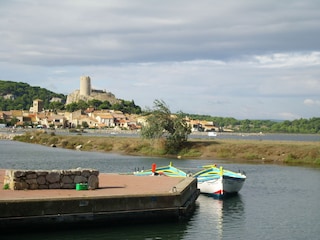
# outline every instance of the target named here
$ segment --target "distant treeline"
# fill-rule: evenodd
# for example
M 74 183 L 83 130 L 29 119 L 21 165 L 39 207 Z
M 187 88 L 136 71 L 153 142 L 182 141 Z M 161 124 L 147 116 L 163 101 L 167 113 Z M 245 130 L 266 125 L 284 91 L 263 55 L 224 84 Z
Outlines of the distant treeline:
M 213 117 L 208 115 L 204 115 L 186 114 L 189 118 L 202 120 L 211 121 L 215 124 L 215 126 L 221 129 L 226 128 L 231 129 L 237 132 L 257 133 L 258 132 L 281 133 L 312 133 L 310 134 L 320 133 L 320 118 L 300 119 L 295 120 L 291 121 L 287 120 L 283 121 L 263 120 L 251 120 L 247 119 L 243 120 L 238 120 L 234 118 L 228 117 Z

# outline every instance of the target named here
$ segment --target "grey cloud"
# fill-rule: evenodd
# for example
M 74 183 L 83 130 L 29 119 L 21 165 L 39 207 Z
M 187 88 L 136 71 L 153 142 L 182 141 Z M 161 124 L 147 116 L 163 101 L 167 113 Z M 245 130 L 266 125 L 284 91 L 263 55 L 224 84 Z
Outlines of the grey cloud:
M 232 0 L 228 1 L 206 0 L 197 1 L 185 0 L 170 1 L 130 0 L 111 0 L 107 1 L 93 0 L 39 0 L 11 1 L 0 1 L 0 56 L 2 79 L 26 81 L 30 84 L 54 88 L 59 92 L 68 93 L 77 88 L 80 75 L 91 75 L 93 85 L 115 93 L 119 98 L 132 99 L 141 106 L 151 106 L 154 99 L 165 99 L 173 109 L 191 113 L 198 113 L 246 118 L 292 118 L 296 116 L 314 116 L 318 111 L 320 84 L 320 51 L 318 42 L 320 30 L 320 0 L 270 0 L 266 1 L 246 0 Z
M 2 34 L 7 37 L 1 40 L 2 60 L 27 64 L 46 65 L 61 65 L 110 64 L 118 62 L 179 61 L 202 59 L 223 59 L 238 58 L 245 55 L 293 51 L 319 50 L 317 39 L 319 38 L 319 14 L 320 1 L 270 1 L 266 2 L 254 1 L 230 1 L 226 2 L 216 1 L 170 1 L 166 4 L 147 1 L 30 1 L 21 2 L 15 1 L 2 5 L 0 25 Z

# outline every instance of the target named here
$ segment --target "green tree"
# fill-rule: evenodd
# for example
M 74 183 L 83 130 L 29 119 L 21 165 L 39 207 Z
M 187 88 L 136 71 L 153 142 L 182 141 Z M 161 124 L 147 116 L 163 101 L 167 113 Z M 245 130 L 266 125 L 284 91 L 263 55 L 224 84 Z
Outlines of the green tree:
M 66 110 L 66 111 L 71 112 L 73 112 L 79 109 L 78 106 L 78 104 L 74 102 L 69 104 L 68 104 L 65 106 Z
M 94 107 L 95 109 L 99 109 L 98 108 L 102 103 L 102 101 L 95 99 L 91 99 L 93 100 L 89 100 L 88 103 L 89 107 Z
M 111 105 L 109 101 L 105 101 L 101 103 L 98 107 L 98 109 L 101 109 L 99 110 L 104 109 L 110 109 L 111 107 Z
M 121 101 L 112 105 L 112 109 L 122 111 L 124 113 L 136 114 L 140 114 L 142 112 L 140 107 L 136 105 L 135 104 L 133 100 L 131 101 L 121 100 Z
M 83 100 L 79 100 L 77 103 L 78 107 L 78 109 L 80 109 L 84 111 L 85 110 L 89 107 L 88 103 L 87 102 Z
M 54 110 L 52 111 L 62 110 L 66 107 L 65 106 L 63 103 L 59 102 L 51 102 L 49 105 L 49 109 Z
M 154 109 L 147 112 L 147 125 L 142 128 L 142 137 L 149 139 L 161 139 L 165 138 L 165 150 L 169 153 L 175 153 L 179 151 L 187 140 L 188 136 L 191 132 L 191 128 L 188 126 L 184 116 L 186 115 L 180 112 L 172 116 L 171 112 L 165 102 L 161 100 L 154 100 Z

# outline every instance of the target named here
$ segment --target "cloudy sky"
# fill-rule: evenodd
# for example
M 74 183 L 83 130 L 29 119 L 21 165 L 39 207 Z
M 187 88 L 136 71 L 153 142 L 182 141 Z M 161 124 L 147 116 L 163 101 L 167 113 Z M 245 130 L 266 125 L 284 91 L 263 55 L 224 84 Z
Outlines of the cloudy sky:
M 290 120 L 304 118 L 320 117 L 320 0 L 314 0 L 197 0 L 105 0 L 0 0 L 0 79 L 27 83 L 33 86 L 39 86 L 58 93 L 68 94 L 79 88 L 80 75 L 90 76 L 93 88 L 105 90 L 114 93 L 118 99 L 132 100 L 143 108 L 152 107 L 155 99 L 164 100 L 172 111 L 245 119 L 281 119 Z

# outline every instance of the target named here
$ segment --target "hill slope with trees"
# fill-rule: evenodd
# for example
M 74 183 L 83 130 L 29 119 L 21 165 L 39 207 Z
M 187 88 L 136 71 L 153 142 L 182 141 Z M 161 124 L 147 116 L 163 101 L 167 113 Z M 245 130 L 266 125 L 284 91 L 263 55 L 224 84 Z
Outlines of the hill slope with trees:
M 58 94 L 48 90 L 44 88 L 30 86 L 29 84 L 21 82 L 6 81 L 0 80 L 0 110 L 4 111 L 15 110 L 29 110 L 33 104 L 33 100 L 37 99 L 41 99 L 44 103 L 44 108 L 49 110 L 50 100 L 53 98 L 60 98 L 62 102 L 62 106 L 66 100 L 66 95 L 62 94 Z
M 139 114 L 142 112 L 141 107 L 136 105 L 133 100 L 129 101 L 120 99 L 119 103 L 111 104 L 107 101 L 91 100 L 87 102 L 83 101 L 66 105 L 65 104 L 67 96 L 63 94 L 58 94 L 43 88 L 30 86 L 29 84 L 21 82 L 6 81 L 0 80 L 0 111 L 19 110 L 29 110 L 33 103 L 33 100 L 37 99 L 41 99 L 44 103 L 44 108 L 52 110 L 64 110 L 72 112 L 78 110 L 84 110 L 90 107 L 94 107 L 96 109 L 110 109 L 122 111 L 122 112 L 132 114 Z M 51 102 L 52 98 L 60 98 L 61 102 L 57 101 Z

